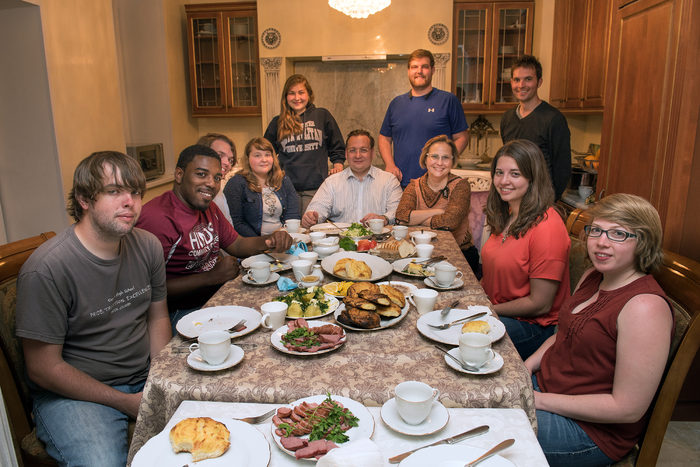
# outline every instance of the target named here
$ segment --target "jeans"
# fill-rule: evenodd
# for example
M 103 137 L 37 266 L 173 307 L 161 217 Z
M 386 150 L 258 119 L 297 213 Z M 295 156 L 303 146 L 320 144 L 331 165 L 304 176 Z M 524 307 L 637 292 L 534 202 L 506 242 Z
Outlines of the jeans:
M 539 409 L 536 412 L 538 428 L 537 439 L 551 467 L 563 466 L 570 467 L 601 466 L 611 465 L 613 461 L 605 455 L 576 422 L 569 418 Z M 541 391 L 533 374 L 532 380 L 535 391 Z
M 508 334 L 524 362 L 527 358 L 532 354 L 541 346 L 544 341 L 554 334 L 555 326 L 543 326 L 503 316 L 499 316 L 505 327 Z
M 193 307 L 195 308 L 181 309 L 177 309 L 169 313 L 170 321 L 171 321 L 172 335 L 175 336 L 179 333 L 177 333 L 176 325 L 179 320 L 185 316 L 191 313 L 200 309 L 202 307 Z
M 123 467 L 126 463 L 128 451 L 128 416 L 113 408 L 97 403 L 69 399 L 48 391 L 33 393 L 33 411 L 36 423 L 37 437 L 45 443 L 47 453 L 57 461 L 60 466 L 78 466 Z M 119 391 L 131 394 L 141 392 L 146 381 L 136 384 L 111 386 Z

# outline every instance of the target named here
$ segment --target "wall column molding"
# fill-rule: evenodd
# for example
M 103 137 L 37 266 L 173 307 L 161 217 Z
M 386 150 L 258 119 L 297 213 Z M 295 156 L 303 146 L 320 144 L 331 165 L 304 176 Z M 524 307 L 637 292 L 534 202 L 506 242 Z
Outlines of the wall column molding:
M 279 111 L 278 105 L 279 105 L 281 94 L 279 75 L 282 63 L 282 57 L 265 57 L 260 59 L 265 72 L 264 88 L 265 90 L 265 112 L 263 116 L 263 128 L 266 128 L 267 124 Z
M 450 59 L 450 53 L 434 53 L 435 63 L 435 70 L 433 78 L 433 86 L 439 88 L 437 89 L 446 90 L 446 66 Z

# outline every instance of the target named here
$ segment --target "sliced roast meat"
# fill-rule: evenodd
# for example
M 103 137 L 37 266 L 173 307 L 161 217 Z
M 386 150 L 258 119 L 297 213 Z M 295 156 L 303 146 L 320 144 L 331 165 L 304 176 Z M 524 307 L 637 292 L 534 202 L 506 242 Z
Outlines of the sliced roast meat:
M 304 439 L 292 436 L 288 438 L 281 438 L 280 441 L 284 448 L 291 451 L 295 451 L 308 445 L 308 441 Z

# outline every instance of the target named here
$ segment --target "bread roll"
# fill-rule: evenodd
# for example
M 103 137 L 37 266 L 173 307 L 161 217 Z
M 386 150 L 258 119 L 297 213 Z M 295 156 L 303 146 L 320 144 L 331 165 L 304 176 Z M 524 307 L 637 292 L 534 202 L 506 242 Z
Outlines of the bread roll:
M 468 332 L 487 334 L 490 332 L 490 326 L 488 322 L 483 320 L 474 320 L 472 321 L 467 321 L 462 327 L 462 333 L 470 333 Z
M 169 436 L 172 447 L 175 453 L 184 452 L 190 452 L 192 455 L 192 461 L 197 462 L 205 459 L 218 457 L 224 454 L 228 449 L 230 445 L 230 433 L 225 425 L 208 417 L 200 417 L 196 418 L 188 418 L 181 421 L 172 428 Z

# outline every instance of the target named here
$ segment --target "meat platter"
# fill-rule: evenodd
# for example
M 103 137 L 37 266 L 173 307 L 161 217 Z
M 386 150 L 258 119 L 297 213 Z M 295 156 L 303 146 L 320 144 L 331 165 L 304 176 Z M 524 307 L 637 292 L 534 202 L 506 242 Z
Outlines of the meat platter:
M 345 331 L 335 324 L 321 320 L 307 321 L 302 318 L 287 322 L 287 325 L 280 327 L 271 334 L 271 344 L 277 350 L 286 354 L 304 356 L 323 354 L 335 350 L 344 344 L 347 337 Z M 300 327 L 311 329 L 323 329 L 324 334 L 321 335 L 319 339 L 320 343 L 317 349 L 312 348 L 308 348 L 304 350 L 296 350 L 285 345 L 283 338 L 286 334 Z
M 374 432 L 374 419 L 365 406 L 358 402 L 342 396 L 330 395 L 331 399 L 347 410 L 357 418 L 357 425 L 344 432 L 347 437 L 347 442 L 364 438 L 371 438 Z M 297 400 L 279 409 L 277 415 L 273 416 L 273 423 L 271 423 L 271 430 L 273 438 L 280 449 L 291 456 L 296 457 L 300 455 L 284 446 L 280 435 L 279 422 L 285 421 L 280 416 L 280 410 L 291 409 L 292 413 L 296 407 L 297 411 L 308 404 L 313 405 L 322 405 L 329 395 L 316 395 Z M 312 456 L 308 458 L 303 458 L 303 460 L 315 461 L 325 453 L 327 449 L 334 447 L 325 443 L 309 442 L 309 435 L 307 434 L 285 439 L 285 444 L 297 450 L 306 449 L 299 454 Z M 301 446 L 305 442 L 312 448 L 307 450 L 307 446 Z M 335 446 L 341 446 L 345 443 L 336 442 Z M 311 451 L 317 449 L 318 457 Z

